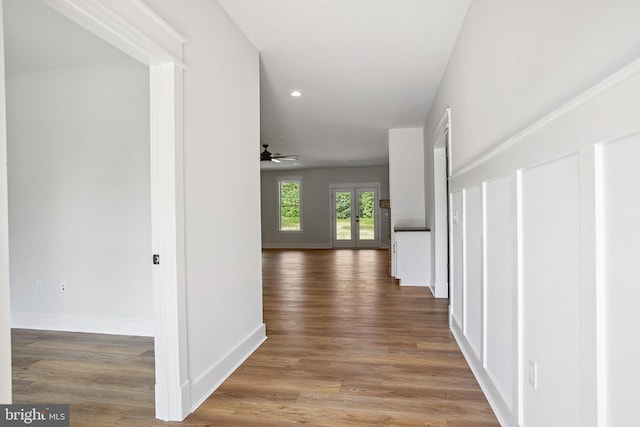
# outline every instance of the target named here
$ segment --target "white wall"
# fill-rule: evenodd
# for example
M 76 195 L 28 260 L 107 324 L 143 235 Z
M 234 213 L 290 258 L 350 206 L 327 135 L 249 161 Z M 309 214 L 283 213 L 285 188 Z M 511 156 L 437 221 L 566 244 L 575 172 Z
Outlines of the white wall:
M 389 171 L 391 210 L 392 214 L 391 227 L 402 226 L 423 227 L 425 215 L 424 192 L 424 167 L 423 160 L 424 156 L 423 133 L 422 128 L 407 128 L 405 129 L 392 129 L 388 130 L 389 138 Z
M 192 0 L 188 2 L 176 2 L 172 0 L 149 0 L 148 4 L 186 38 L 183 58 L 188 67 L 184 74 L 184 194 L 188 352 L 191 406 L 196 407 L 266 338 L 262 317 L 262 294 L 260 230 L 260 178 L 258 153 L 259 141 L 259 63 L 258 52 L 230 19 L 217 2 L 208 0 Z
M 5 120 L 6 114 L 4 102 L 0 102 L 0 347 L 3 351 L 0 351 L 0 404 L 8 404 L 12 402 L 11 336 L 10 315 L 10 295 L 9 262 L 8 210 L 7 154 L 6 137 L 6 125 Z M 2 3 L 0 3 L 0 99 L 4 99 L 5 90 L 4 61 L 4 47 L 3 14 Z
M 503 426 L 613 426 L 634 424 L 635 387 L 640 371 L 637 366 L 640 350 L 626 332 L 639 323 L 636 292 L 631 284 L 637 277 L 635 263 L 629 257 L 639 230 L 610 220 L 618 215 L 638 215 L 640 201 L 631 187 L 640 181 L 640 173 L 622 160 L 638 154 L 640 63 L 635 63 L 588 93 L 582 94 L 640 56 L 640 30 L 635 19 L 640 13 L 640 3 L 627 1 L 601 2 L 478 2 L 472 3 L 425 127 L 426 223 L 431 227 L 433 215 L 433 132 L 446 107 L 452 110 L 452 141 L 453 175 L 450 185 L 454 210 L 461 212 L 458 223 L 453 225 L 451 295 L 452 329 Z M 619 219 L 631 225 L 629 216 Z M 473 292 L 480 285 L 480 298 Z
M 389 170 L 387 166 L 377 166 L 375 167 L 341 168 L 271 171 L 261 172 L 262 218 L 262 241 L 263 247 L 287 247 L 326 248 L 331 247 L 331 217 L 330 184 L 380 182 L 380 199 L 389 199 Z M 278 178 L 297 177 L 302 178 L 303 233 L 290 234 L 278 232 Z M 380 246 L 389 247 L 388 209 L 380 209 Z
M 11 296 L 12 327 L 142 335 L 153 336 L 151 274 L 149 122 L 149 72 L 147 67 L 132 59 L 126 62 L 96 66 L 11 75 L 7 76 L 7 103 Z M 66 282 L 67 293 L 60 293 L 60 282 Z M 36 289 L 36 281 L 42 282 L 42 291 Z
M 401 128 L 388 130 L 389 162 L 389 187 L 391 210 L 391 244 L 392 248 L 391 275 L 396 276 L 397 257 L 395 249 L 396 236 L 394 231 L 395 227 L 425 227 L 424 153 L 423 128 Z M 425 261 L 425 265 L 431 265 L 431 254 Z M 432 272 L 428 271 L 428 283 Z

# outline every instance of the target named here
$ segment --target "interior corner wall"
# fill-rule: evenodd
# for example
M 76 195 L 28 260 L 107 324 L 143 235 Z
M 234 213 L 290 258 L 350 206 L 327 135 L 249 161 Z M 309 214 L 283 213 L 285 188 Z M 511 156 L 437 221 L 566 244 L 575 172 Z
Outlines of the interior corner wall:
M 640 321 L 634 305 L 636 268 L 622 249 L 613 257 L 610 251 L 632 245 L 638 227 L 620 227 L 609 220 L 614 215 L 640 210 L 638 198 L 623 192 L 640 177 L 617 153 L 635 153 L 640 129 L 640 110 L 638 104 L 640 81 L 640 30 L 635 18 L 640 15 L 640 3 L 620 0 L 607 3 L 545 0 L 537 2 L 472 2 L 425 126 L 425 187 L 433 187 L 433 132 L 447 107 L 451 108 L 453 176 L 450 181 L 450 193 L 456 220 L 452 222 L 451 328 L 502 425 L 528 427 L 545 425 L 614 426 L 636 423 L 626 396 L 634 394 L 634 379 L 640 378 L 636 362 L 640 351 L 622 331 Z M 426 190 L 426 226 L 432 226 L 434 204 L 432 191 Z M 475 245 L 473 251 L 464 250 L 470 243 Z M 476 226 L 465 230 L 464 223 Z M 608 253 L 598 247 L 611 248 Z
M 147 4 L 189 41 L 184 46 L 183 58 L 188 67 L 183 74 L 184 102 L 184 204 L 187 334 L 191 408 L 199 406 L 265 339 L 265 329 L 262 318 L 262 287 L 260 231 L 260 173 L 257 155 L 260 142 L 259 107 L 259 53 L 216 1 L 194 0 L 179 2 L 172 0 L 148 0 Z
M 331 227 L 331 219 L 330 184 L 380 183 L 379 199 L 389 199 L 389 166 L 372 166 L 370 167 L 338 168 L 320 168 L 300 170 L 270 170 L 261 172 L 261 195 L 262 245 L 266 248 L 330 248 L 332 244 Z M 302 203 L 303 233 L 290 234 L 278 232 L 278 180 L 286 177 L 300 177 L 302 181 Z M 380 247 L 389 247 L 388 209 L 379 209 L 380 235 Z
M 11 283 L 11 314 L 13 327 L 153 336 L 150 246 L 149 69 L 132 59 L 118 63 L 8 75 L 6 81 L 8 144 L 10 267 Z M 62 282 L 66 287 L 66 292 L 61 291 Z
M 8 193 L 7 170 L 6 119 L 5 103 L 0 103 L 0 346 L 3 350 L 0 354 L 0 404 L 12 404 L 12 365 L 11 340 L 10 307 L 9 249 L 8 222 Z M 0 1 L 0 99 L 4 99 L 5 87 L 4 58 L 3 5 Z

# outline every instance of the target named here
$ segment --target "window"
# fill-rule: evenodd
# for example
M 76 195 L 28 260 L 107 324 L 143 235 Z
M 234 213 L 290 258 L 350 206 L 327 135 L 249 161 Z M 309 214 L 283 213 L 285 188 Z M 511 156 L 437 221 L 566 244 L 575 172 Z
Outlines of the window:
M 301 198 L 301 179 L 281 179 L 279 182 L 279 231 L 291 232 L 292 231 L 302 231 Z

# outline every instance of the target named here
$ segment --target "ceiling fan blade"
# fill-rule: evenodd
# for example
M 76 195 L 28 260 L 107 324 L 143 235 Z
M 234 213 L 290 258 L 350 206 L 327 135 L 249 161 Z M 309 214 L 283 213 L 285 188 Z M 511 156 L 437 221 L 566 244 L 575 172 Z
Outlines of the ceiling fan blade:
M 271 160 L 276 159 L 281 160 L 292 161 L 299 160 L 299 155 L 273 155 Z
M 281 161 L 295 161 L 299 160 L 299 155 L 285 155 L 278 153 L 273 153 L 273 154 L 268 151 L 268 144 L 262 144 L 265 150 L 260 153 L 260 161 L 271 161 L 277 163 L 281 163 Z

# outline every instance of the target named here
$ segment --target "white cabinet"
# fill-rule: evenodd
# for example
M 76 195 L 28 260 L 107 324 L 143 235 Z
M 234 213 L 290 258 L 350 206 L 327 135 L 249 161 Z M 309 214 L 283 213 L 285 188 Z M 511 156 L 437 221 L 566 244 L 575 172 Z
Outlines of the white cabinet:
M 400 285 L 407 286 L 429 286 L 430 274 L 430 233 L 428 229 L 420 228 L 397 228 L 394 230 L 395 240 L 393 250 L 395 254 L 395 277 L 400 279 Z

